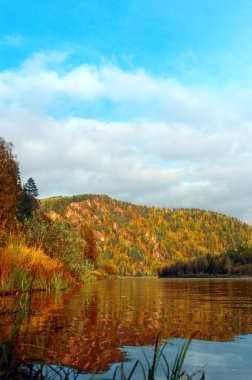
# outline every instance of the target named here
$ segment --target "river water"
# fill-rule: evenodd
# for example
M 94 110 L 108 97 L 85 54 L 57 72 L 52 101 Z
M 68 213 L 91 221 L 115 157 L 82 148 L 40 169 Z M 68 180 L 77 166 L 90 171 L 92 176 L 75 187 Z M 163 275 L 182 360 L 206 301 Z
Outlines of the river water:
M 34 361 L 46 363 L 58 363 L 78 369 L 87 374 L 79 377 L 81 379 L 88 379 L 92 373 L 98 373 L 100 378 L 112 377 L 117 364 L 124 361 L 125 372 L 132 367 L 136 359 L 145 362 L 143 351 L 150 361 L 153 353 L 152 348 L 158 334 L 160 343 L 169 340 L 164 351 L 166 357 L 172 362 L 178 350 L 186 339 L 193 337 L 185 362 L 185 368 L 190 374 L 199 367 L 204 367 L 207 380 L 229 379 L 250 380 L 252 376 L 252 279 L 168 279 L 146 278 L 126 278 L 128 279 L 105 280 L 89 283 L 58 294 L 34 293 L 32 297 L 32 311 L 30 320 L 21 327 L 27 333 L 21 334 L 16 349 L 19 357 L 24 361 Z M 13 316 L 9 311 L 17 308 L 20 301 L 18 297 L 1 297 L 0 302 L 0 333 L 3 340 L 10 333 Z M 156 377 L 162 379 L 162 370 Z

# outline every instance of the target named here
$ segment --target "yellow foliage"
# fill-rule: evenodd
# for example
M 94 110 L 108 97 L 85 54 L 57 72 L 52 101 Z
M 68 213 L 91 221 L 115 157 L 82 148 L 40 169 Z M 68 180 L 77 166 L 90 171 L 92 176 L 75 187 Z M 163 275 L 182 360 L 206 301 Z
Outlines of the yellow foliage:
M 240 245 L 245 244 L 251 239 L 252 229 L 247 225 L 234 218 L 228 217 L 222 214 L 198 209 L 170 209 L 139 206 L 115 200 L 103 195 L 79 195 L 72 197 L 65 197 L 45 200 L 41 205 L 42 210 L 49 215 L 53 212 L 73 226 L 79 235 L 79 225 L 86 224 L 95 238 L 99 254 L 97 262 L 98 266 L 108 259 L 117 269 L 117 273 L 123 275 L 142 275 L 150 272 L 155 275 L 160 265 L 196 258 L 210 254 L 219 254 L 229 249 L 237 249 Z
M 107 273 L 111 275 L 113 275 L 117 274 L 119 269 L 118 268 L 113 261 L 114 260 L 109 260 L 105 262 L 103 262 L 100 266 L 100 268 L 106 272 Z

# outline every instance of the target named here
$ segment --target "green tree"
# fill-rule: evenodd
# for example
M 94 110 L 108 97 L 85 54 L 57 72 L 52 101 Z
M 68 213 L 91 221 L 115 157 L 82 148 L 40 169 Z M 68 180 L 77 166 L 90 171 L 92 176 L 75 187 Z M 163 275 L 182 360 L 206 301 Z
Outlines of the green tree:
M 33 178 L 29 178 L 24 186 L 24 187 L 29 195 L 32 197 L 37 197 L 39 194 L 38 189 L 36 185 L 35 180 Z
M 19 195 L 17 203 L 16 216 L 19 222 L 24 222 L 25 219 L 30 218 L 33 214 L 34 210 L 38 208 L 38 203 L 36 197 L 39 193 L 35 182 L 33 178 L 29 178 L 28 180 L 23 186 Z

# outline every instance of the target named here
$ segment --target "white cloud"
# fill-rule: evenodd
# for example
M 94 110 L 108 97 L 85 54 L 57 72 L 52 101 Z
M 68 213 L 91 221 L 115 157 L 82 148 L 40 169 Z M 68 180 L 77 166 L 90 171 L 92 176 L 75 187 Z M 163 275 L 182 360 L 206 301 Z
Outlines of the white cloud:
M 192 89 L 172 79 L 154 77 L 142 70 L 128 72 L 107 64 L 99 66 L 83 65 L 66 69 L 65 55 L 54 53 L 47 56 L 38 54 L 15 70 L 0 72 L 0 135 L 13 142 L 17 153 L 23 178 L 34 177 L 42 195 L 88 193 L 106 193 L 115 197 L 135 202 L 171 207 L 197 207 L 222 211 L 252 223 L 252 169 L 250 164 L 252 157 L 252 120 L 247 107 L 250 94 L 247 90 L 236 95 L 227 93 L 220 95 L 212 91 Z M 85 113 L 88 108 L 96 110 L 97 115 L 91 119 Z M 73 110 L 71 116 L 64 113 L 70 103 Z M 106 122 L 103 113 L 106 108 Z
M 216 105 L 218 99 L 216 95 L 205 92 L 188 89 L 173 79 L 167 78 L 154 78 L 142 69 L 131 72 L 124 71 L 117 67 L 106 64 L 102 66 L 82 65 L 65 70 L 61 67 L 67 55 L 53 52 L 47 55 L 34 54 L 32 58 L 24 62 L 22 66 L 14 71 L 8 71 L 0 73 L 0 101 L 15 101 L 22 105 L 39 106 L 43 109 L 48 106 L 52 107 L 60 101 L 62 108 L 61 112 L 64 113 L 64 103 L 78 101 L 83 103 L 88 100 L 110 102 L 116 107 L 127 112 L 133 113 L 140 117 L 146 117 L 150 115 L 171 120 L 182 121 L 185 117 L 194 120 L 205 117 L 205 112 L 210 110 L 212 117 L 220 114 Z M 213 108 L 210 103 L 214 103 Z

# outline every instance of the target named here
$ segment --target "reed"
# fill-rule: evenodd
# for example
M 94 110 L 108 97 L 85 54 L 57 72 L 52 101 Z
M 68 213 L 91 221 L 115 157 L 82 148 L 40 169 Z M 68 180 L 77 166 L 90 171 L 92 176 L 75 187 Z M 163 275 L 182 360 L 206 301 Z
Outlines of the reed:
M 20 333 L 22 324 L 25 316 L 30 316 L 30 304 L 31 306 L 30 297 L 30 292 L 28 293 L 24 293 L 21 297 L 19 302 L 18 309 L 13 311 L 13 315 L 15 319 L 13 327 L 8 337 L 1 343 L 0 348 L 0 379 L 11 379 L 20 378 L 22 371 L 23 373 L 23 368 L 19 364 L 16 358 L 15 340 Z
M 128 380 L 139 379 L 139 375 L 136 374 L 137 368 L 140 367 L 142 376 L 141 379 L 146 380 L 153 380 L 157 379 L 168 380 L 192 380 L 195 376 L 200 375 L 199 380 L 205 380 L 205 372 L 201 369 L 196 370 L 195 372 L 189 375 L 183 368 L 184 361 L 191 342 L 190 338 L 178 351 L 174 363 L 170 366 L 167 358 L 164 353 L 165 348 L 168 343 L 168 340 L 164 345 L 159 345 L 159 337 L 157 337 L 153 351 L 153 356 L 152 361 L 148 359 L 146 354 L 143 350 L 143 354 L 146 362 L 147 368 L 143 364 L 140 360 L 136 360 L 129 373 L 126 375 L 124 365 L 123 363 L 115 369 L 112 379 L 107 378 L 102 380 Z M 163 374 L 160 374 L 160 367 Z M 91 379 L 95 380 L 95 376 Z M 159 375 L 157 373 L 159 369 Z

